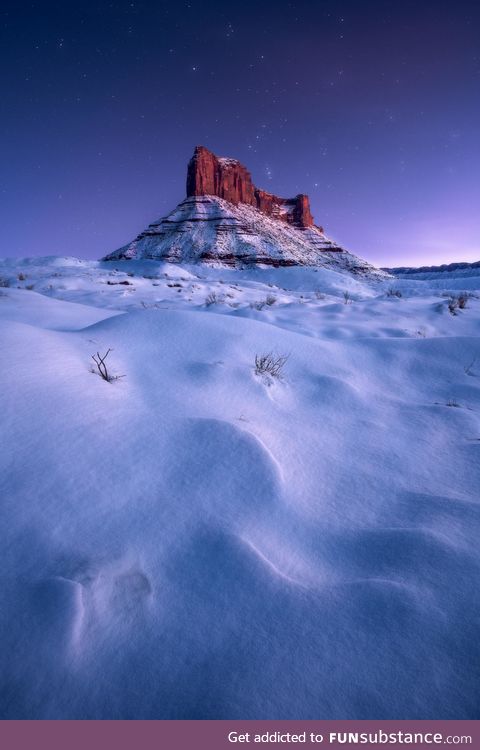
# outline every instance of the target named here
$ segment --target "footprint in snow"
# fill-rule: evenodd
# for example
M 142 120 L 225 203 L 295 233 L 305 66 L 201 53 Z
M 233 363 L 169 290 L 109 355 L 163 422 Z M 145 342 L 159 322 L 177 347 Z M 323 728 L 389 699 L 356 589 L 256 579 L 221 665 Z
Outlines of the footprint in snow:
M 150 581 L 146 574 L 136 566 L 130 567 L 119 567 L 115 565 L 99 572 L 98 576 L 92 584 L 90 593 L 93 618 L 103 621 L 109 621 L 113 619 L 127 623 L 143 613 L 145 606 L 151 598 L 153 589 Z

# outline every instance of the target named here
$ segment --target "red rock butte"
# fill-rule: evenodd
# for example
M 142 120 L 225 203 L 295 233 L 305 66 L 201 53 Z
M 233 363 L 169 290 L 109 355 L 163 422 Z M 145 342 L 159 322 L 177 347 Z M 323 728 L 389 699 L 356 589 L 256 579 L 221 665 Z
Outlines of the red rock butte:
M 313 226 L 313 217 L 310 211 L 309 199 L 307 195 L 300 194 L 292 198 L 282 198 L 258 188 L 253 183 L 249 171 L 237 160 L 230 158 L 218 157 L 206 148 L 202 146 L 197 146 L 188 166 L 187 179 L 187 197 L 208 195 L 216 196 L 235 204 L 243 203 L 254 207 L 264 214 L 288 223 L 300 229 L 305 229 Z

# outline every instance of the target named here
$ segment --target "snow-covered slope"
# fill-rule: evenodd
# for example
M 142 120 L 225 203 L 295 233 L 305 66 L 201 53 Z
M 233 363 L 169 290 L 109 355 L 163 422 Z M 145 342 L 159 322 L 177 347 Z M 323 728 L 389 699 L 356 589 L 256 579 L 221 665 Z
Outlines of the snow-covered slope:
M 125 264 L 38 260 L 0 263 L 0 391 L 2 398 L 0 470 L 2 573 L 0 592 L 0 717 L 4 718 L 213 718 L 217 719 L 290 718 L 479 718 L 477 695 L 480 659 L 478 577 L 480 570 L 480 300 L 472 290 L 465 308 L 449 313 L 449 297 L 423 281 L 402 279 L 369 281 L 327 268 L 231 268 L 135 261 Z M 281 380 L 255 373 L 255 355 L 272 351 L 289 356 Z M 108 350 L 111 373 L 125 376 L 108 384 L 92 371 L 92 354 Z
M 245 204 L 236 205 L 215 196 L 198 196 L 185 199 L 166 217 L 152 224 L 132 242 L 107 256 L 105 260 L 154 259 L 190 263 L 199 261 L 232 265 L 261 264 L 276 266 L 304 265 L 330 267 L 358 274 L 384 275 L 368 263 L 345 251 L 332 241 L 317 227 L 301 229 L 265 215 L 256 209 Z

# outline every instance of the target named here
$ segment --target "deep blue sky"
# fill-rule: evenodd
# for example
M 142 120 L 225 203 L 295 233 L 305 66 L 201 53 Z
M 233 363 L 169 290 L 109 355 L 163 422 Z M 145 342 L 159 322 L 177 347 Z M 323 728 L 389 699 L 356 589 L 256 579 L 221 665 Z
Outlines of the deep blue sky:
M 204 144 L 220 155 L 237 157 L 249 168 L 257 185 L 283 196 L 308 192 L 316 222 L 352 251 L 382 266 L 480 259 L 480 6 L 479 2 L 428 0 L 258 2 L 146 2 L 92 2 L 3 2 L 0 18 L 1 94 L 0 143 L 2 169 L 0 177 L 1 256 L 58 254 L 97 258 L 130 240 L 150 222 L 169 212 L 184 196 L 186 165 L 195 144 Z

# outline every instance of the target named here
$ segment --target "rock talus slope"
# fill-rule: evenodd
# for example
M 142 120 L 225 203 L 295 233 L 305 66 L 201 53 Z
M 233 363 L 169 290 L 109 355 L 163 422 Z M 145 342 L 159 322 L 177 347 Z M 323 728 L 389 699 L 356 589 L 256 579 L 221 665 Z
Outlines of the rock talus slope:
M 199 262 L 237 266 L 256 264 L 275 266 L 324 266 L 360 274 L 384 276 L 384 273 L 346 251 L 326 236 L 322 228 L 313 223 L 308 196 L 300 194 L 293 198 L 281 198 L 255 187 L 247 169 L 236 160 L 217 156 L 204 147 L 197 147 L 189 163 L 187 173 L 187 197 L 168 215 L 151 224 L 131 242 L 106 256 L 105 260 L 162 260 L 172 262 Z

